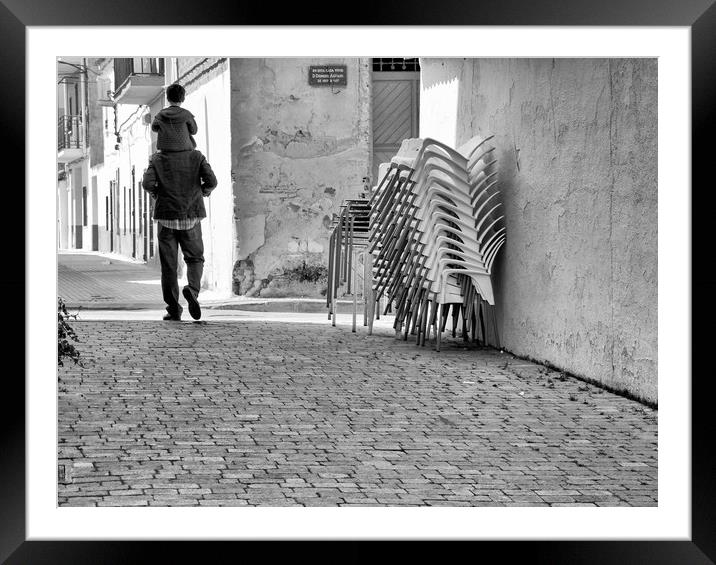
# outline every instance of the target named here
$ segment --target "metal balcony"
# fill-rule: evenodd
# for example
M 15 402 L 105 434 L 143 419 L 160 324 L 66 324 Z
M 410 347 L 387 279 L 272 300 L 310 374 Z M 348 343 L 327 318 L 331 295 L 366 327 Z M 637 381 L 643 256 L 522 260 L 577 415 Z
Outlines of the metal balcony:
M 114 73 L 115 83 L 114 101 L 119 104 L 132 104 L 137 105 L 148 104 L 161 93 L 164 86 L 164 58 L 144 58 L 136 57 L 134 58 L 114 58 Z
M 69 162 L 84 156 L 86 147 L 85 140 L 85 132 L 82 117 L 78 115 L 62 115 L 58 121 L 58 162 L 64 163 Z

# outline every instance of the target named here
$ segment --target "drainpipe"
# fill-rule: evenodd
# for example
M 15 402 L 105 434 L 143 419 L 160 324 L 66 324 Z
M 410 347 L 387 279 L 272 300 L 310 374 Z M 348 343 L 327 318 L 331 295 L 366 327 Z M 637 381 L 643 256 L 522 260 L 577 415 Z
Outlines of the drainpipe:
M 115 144 L 115 150 L 119 150 L 120 137 L 118 129 L 118 118 L 117 103 L 115 102 L 112 107 L 113 107 L 114 126 Z
M 87 58 L 82 58 L 82 68 L 81 79 L 83 83 L 83 115 L 85 139 L 85 149 L 89 149 L 89 98 L 88 83 L 87 62 Z

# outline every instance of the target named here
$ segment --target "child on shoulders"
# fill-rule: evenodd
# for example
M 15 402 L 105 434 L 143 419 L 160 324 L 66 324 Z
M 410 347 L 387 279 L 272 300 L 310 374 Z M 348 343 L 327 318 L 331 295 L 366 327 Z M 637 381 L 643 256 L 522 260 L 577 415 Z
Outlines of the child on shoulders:
M 157 149 L 163 152 L 184 151 L 196 148 L 196 143 L 193 137 L 197 132 L 197 125 L 192 113 L 181 107 L 185 97 L 185 89 L 180 85 L 176 83 L 167 87 L 166 94 L 169 105 L 158 113 L 154 119 L 151 128 L 158 134 Z

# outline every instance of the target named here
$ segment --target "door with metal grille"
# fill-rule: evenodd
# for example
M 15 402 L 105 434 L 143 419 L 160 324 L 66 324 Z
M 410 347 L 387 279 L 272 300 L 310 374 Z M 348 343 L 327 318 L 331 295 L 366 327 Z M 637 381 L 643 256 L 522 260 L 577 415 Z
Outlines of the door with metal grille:
M 372 114 L 373 120 L 373 163 L 371 183 L 375 186 L 378 182 L 378 165 L 389 161 L 397 152 L 403 139 L 418 137 L 420 73 L 416 59 L 389 59 L 394 64 L 384 64 L 385 59 L 374 59 L 372 76 L 373 84 Z M 406 66 L 403 61 L 416 61 Z

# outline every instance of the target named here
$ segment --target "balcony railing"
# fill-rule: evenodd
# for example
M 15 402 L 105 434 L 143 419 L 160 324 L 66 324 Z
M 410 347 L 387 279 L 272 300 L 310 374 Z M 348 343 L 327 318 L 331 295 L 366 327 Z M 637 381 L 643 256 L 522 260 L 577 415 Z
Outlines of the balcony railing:
M 115 97 L 119 96 L 131 83 L 132 77 L 145 77 L 150 79 L 149 85 L 157 81 L 150 81 L 153 79 L 163 78 L 164 74 L 164 58 L 146 58 L 136 57 L 134 58 L 114 58 L 114 73 Z
M 58 121 L 58 151 L 73 149 L 78 149 L 80 150 L 84 148 L 84 137 L 82 117 L 78 115 L 62 115 Z

